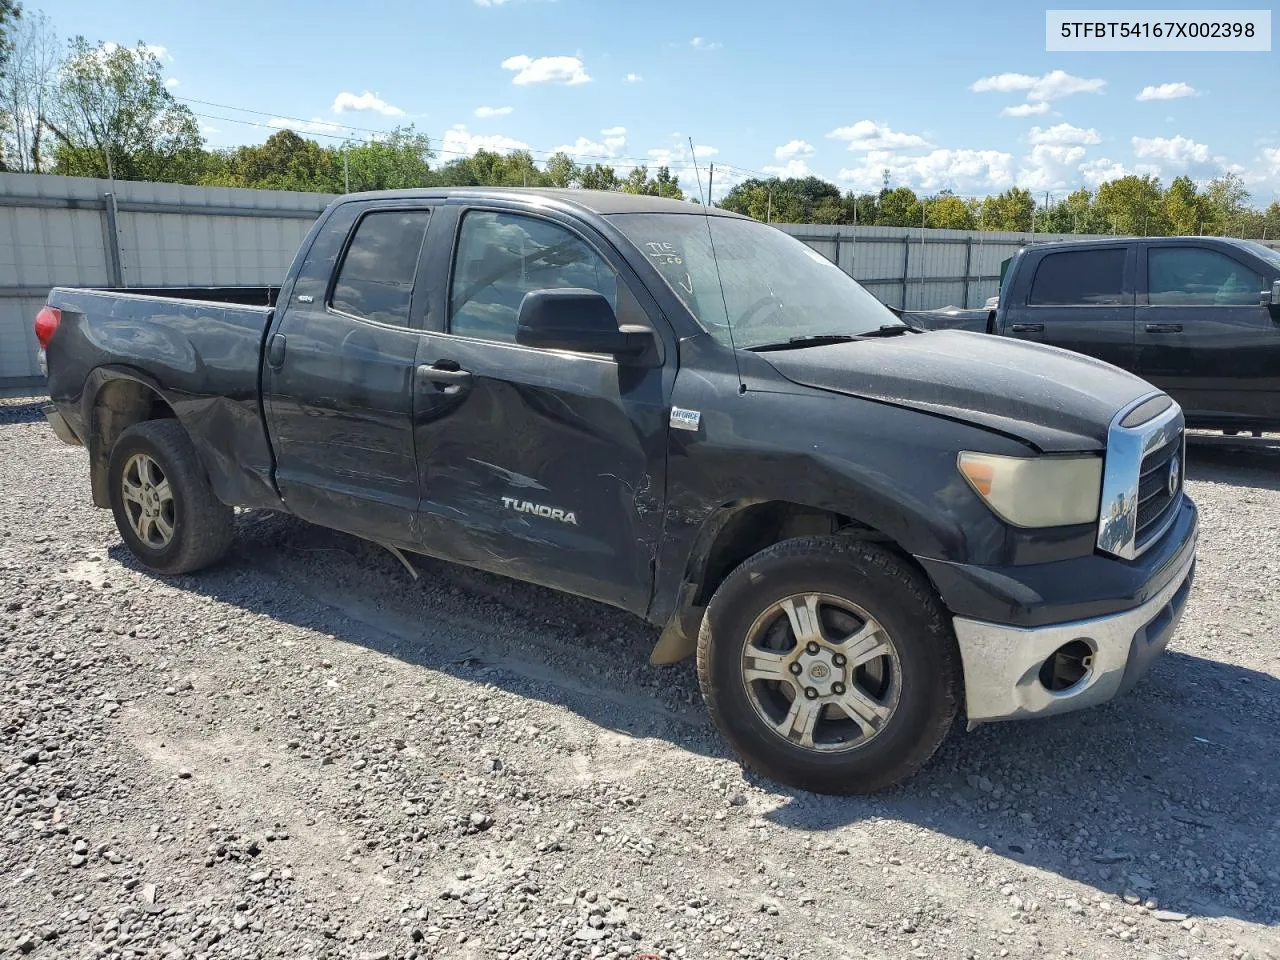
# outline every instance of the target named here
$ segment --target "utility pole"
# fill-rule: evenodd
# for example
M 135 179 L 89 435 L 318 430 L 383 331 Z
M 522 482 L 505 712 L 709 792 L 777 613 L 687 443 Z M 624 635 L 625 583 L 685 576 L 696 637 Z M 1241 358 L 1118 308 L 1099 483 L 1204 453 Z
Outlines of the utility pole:
M 714 163 L 712 162 L 709 166 L 708 195 L 707 200 L 709 206 L 713 205 L 713 197 L 712 190 L 714 175 Z
M 766 222 L 771 224 L 772 190 L 772 186 L 769 187 L 767 201 L 767 215 Z
M 348 151 L 349 141 L 344 140 L 343 147 L 343 161 L 344 183 L 344 193 L 350 193 L 349 172 L 349 162 Z

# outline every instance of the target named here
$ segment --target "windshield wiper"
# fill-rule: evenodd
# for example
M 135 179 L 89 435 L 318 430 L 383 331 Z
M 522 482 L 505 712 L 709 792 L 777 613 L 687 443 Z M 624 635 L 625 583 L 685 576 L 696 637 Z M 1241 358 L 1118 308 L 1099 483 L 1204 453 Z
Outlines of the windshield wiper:
M 912 328 L 898 324 L 885 324 L 876 329 L 859 334 L 816 334 L 791 337 L 787 340 L 748 347 L 748 350 L 755 352 L 791 349 L 857 341 L 868 338 L 896 336 L 901 333 L 912 332 Z

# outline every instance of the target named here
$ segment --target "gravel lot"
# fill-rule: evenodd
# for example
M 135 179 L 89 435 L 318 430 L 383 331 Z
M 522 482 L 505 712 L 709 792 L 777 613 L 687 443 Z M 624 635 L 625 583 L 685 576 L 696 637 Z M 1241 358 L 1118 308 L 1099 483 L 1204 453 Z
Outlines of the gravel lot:
M 1280 449 L 1192 448 L 1189 486 L 1203 513 L 1199 580 L 1173 648 L 1128 697 L 1093 712 L 956 734 L 922 776 L 874 799 L 835 799 L 795 793 L 743 773 L 709 728 L 689 663 L 659 671 L 646 665 L 653 632 L 619 611 L 425 559 L 417 582 L 380 549 L 278 515 L 243 513 L 232 558 L 202 576 L 163 581 L 143 573 L 122 548 L 109 513 L 90 506 L 85 453 L 58 443 L 31 401 L 0 401 L 0 953 L 41 957 L 600 957 L 885 958 L 914 957 L 1263 958 L 1280 952 Z

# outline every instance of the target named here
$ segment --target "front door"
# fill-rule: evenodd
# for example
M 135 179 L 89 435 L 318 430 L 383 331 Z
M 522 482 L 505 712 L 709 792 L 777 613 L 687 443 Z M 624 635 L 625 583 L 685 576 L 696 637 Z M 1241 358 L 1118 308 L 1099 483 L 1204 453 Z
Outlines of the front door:
M 1131 251 L 1124 243 L 1044 254 L 1033 266 L 1034 272 L 1024 305 L 1007 311 L 1008 320 L 1004 335 L 1060 347 L 1097 358 L 1131 371 L 1135 369 Z
M 449 208 L 450 216 L 461 214 L 450 250 L 441 251 L 453 263 L 450 287 L 440 296 L 440 330 L 425 337 L 419 352 L 417 447 L 422 477 L 421 530 L 425 550 L 446 558 L 600 600 L 642 614 L 650 598 L 664 491 L 667 382 L 674 368 L 627 366 L 610 357 L 527 348 L 514 343 L 517 314 L 524 295 L 532 290 L 574 287 L 596 290 L 610 299 L 622 322 L 648 322 L 648 314 L 599 244 L 566 221 L 512 211 Z
M 276 482 L 290 511 L 317 524 L 400 545 L 411 545 L 419 491 L 413 432 L 414 370 L 421 335 L 421 307 L 414 298 L 415 278 L 430 215 L 430 209 L 353 204 L 335 211 L 303 263 L 289 300 L 266 345 L 263 386 L 269 431 L 276 459 Z
M 1280 421 L 1280 327 L 1263 301 L 1268 284 L 1256 270 L 1221 250 L 1189 242 L 1182 246 L 1150 245 L 1145 248 L 1145 293 L 1135 310 L 1140 374 L 1179 401 L 1189 419 L 1208 426 L 1246 425 L 1250 420 Z

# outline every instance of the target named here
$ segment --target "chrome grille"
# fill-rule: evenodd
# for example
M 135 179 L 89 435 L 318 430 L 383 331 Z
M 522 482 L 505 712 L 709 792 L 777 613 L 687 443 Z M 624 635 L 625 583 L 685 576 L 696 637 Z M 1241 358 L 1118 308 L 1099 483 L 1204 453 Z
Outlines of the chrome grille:
M 1182 454 L 1184 433 L 1180 430 L 1171 441 L 1147 454 L 1141 464 L 1137 502 L 1136 529 L 1136 543 L 1139 548 L 1144 547 L 1162 527 L 1162 523 L 1176 507 L 1183 484 L 1185 466 Z
M 1153 394 L 1142 398 L 1119 412 L 1110 424 L 1105 462 L 1097 544 L 1100 550 L 1127 559 L 1134 559 L 1159 539 L 1176 517 L 1181 502 L 1185 467 L 1184 417 L 1180 408 L 1172 399 L 1160 394 Z

